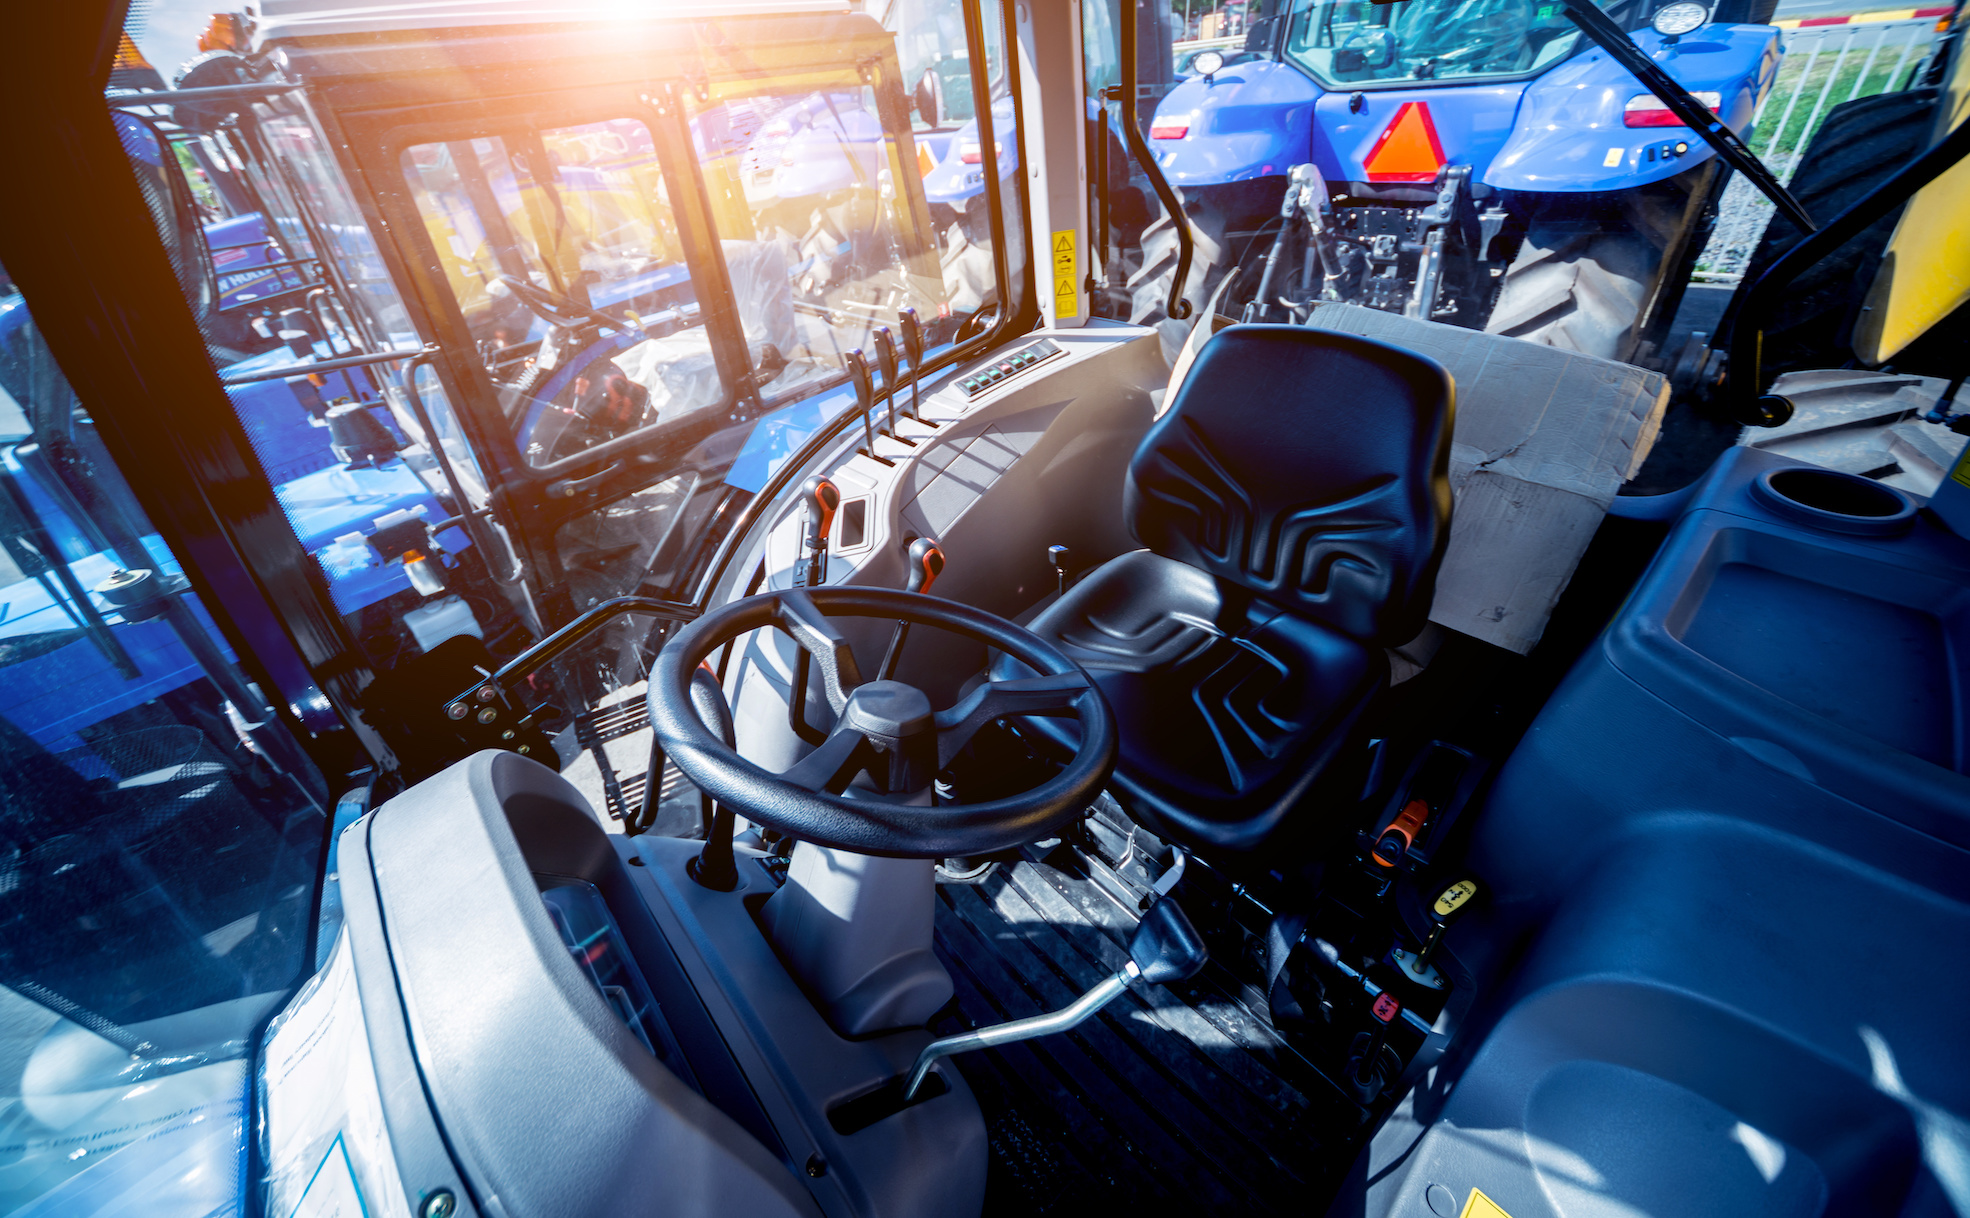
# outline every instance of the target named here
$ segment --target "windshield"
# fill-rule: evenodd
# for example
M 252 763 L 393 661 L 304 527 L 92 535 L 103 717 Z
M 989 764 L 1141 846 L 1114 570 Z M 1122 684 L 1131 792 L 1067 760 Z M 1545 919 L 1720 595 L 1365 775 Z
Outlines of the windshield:
M 1434 80 L 1507 78 L 1538 72 L 1574 53 L 1583 39 L 1557 0 L 1408 0 L 1382 5 L 1365 0 L 1318 0 L 1295 18 L 1286 45 L 1286 55 L 1324 85 L 1339 88 Z

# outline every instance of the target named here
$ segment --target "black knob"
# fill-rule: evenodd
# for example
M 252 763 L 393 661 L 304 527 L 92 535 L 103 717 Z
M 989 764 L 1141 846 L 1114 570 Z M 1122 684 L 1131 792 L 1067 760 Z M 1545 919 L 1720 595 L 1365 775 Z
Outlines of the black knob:
M 929 538 L 919 538 L 911 542 L 908 551 L 909 567 L 906 591 L 926 594 L 945 566 L 945 556 L 936 542 Z

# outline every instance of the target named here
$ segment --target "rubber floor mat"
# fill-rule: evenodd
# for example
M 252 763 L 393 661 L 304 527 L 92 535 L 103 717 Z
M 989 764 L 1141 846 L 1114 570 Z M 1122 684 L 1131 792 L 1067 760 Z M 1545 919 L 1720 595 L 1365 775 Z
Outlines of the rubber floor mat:
M 977 1095 L 988 1122 L 992 1156 L 985 1214 L 1003 1215 L 1137 1212 L 1211 1214 L 1321 1213 L 1360 1145 L 1359 1111 L 1281 1039 L 1231 969 L 1215 960 L 1192 984 L 1127 993 L 1074 1031 L 960 1056 L 955 1061 Z M 1057 1010 L 1125 963 L 1136 913 L 1098 886 L 1069 856 L 1065 868 L 1028 860 L 1001 867 L 976 884 L 940 884 L 935 946 L 956 984 L 955 1013 L 932 1025 L 941 1034 Z

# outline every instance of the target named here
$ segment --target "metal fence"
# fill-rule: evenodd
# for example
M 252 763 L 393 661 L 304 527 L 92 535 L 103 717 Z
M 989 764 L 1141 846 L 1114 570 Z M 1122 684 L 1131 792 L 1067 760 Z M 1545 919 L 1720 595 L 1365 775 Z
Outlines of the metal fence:
M 1930 18 L 1789 28 L 1781 32 L 1786 53 L 1776 81 L 1758 110 L 1751 148 L 1783 182 L 1790 183 L 1810 142 L 1834 107 L 1851 100 L 1905 88 L 1928 60 L 1939 37 L 1938 22 Z M 1694 277 L 1698 282 L 1733 283 L 1742 275 L 1775 208 L 1740 176 L 1727 185 L 1716 228 L 1698 260 Z

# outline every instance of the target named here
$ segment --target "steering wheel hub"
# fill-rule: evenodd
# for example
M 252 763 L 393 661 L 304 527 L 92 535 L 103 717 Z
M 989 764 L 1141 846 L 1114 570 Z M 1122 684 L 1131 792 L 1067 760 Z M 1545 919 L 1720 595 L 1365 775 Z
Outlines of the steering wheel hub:
M 981 610 L 933 596 L 877 588 L 834 586 L 767 593 L 732 602 L 693 621 L 659 653 L 648 694 L 652 725 L 669 758 L 704 792 L 747 819 L 815 844 L 872 855 L 929 858 L 990 853 L 1040 838 L 1090 805 L 1112 772 L 1119 738 L 1113 715 L 1098 689 L 1078 666 L 1033 633 Z M 769 628 L 787 633 L 808 655 L 836 720 L 822 744 L 785 772 L 771 773 L 744 758 L 704 724 L 691 700 L 692 674 L 709 653 L 749 632 Z M 1080 721 L 1080 749 L 1054 776 L 1025 793 L 980 803 L 934 807 L 844 796 L 859 779 L 885 795 L 921 794 L 986 724 L 1010 715 L 1074 715 Z M 835 616 L 881 618 L 951 631 L 1007 653 L 1041 674 L 1023 679 L 986 682 L 949 708 L 937 712 L 921 689 L 893 680 L 863 681 L 849 641 L 828 620 Z
M 891 680 L 877 680 L 858 686 L 849 695 L 838 728 L 859 732 L 871 748 L 887 758 L 887 766 L 870 766 L 868 771 L 879 790 L 888 793 L 919 791 L 933 780 L 937 767 L 937 744 L 933 710 L 928 697 L 914 686 Z

